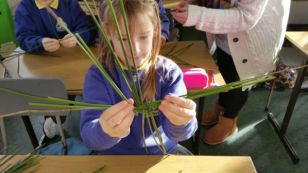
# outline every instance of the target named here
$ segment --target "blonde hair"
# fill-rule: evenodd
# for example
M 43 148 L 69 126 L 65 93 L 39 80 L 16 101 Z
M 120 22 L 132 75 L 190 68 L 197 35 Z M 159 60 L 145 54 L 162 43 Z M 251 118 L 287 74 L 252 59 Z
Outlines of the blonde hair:
M 155 99 L 156 89 L 156 84 L 155 80 L 156 72 L 156 64 L 161 44 L 161 27 L 157 2 L 154 0 L 123 0 L 127 19 L 129 24 L 133 20 L 138 19 L 137 17 L 140 13 L 143 15 L 147 15 L 153 24 L 154 28 L 154 34 L 152 44 L 151 56 L 149 60 L 147 65 L 145 65 L 145 74 L 146 82 L 141 83 L 142 87 L 142 92 L 143 100 L 151 100 Z M 100 10 L 100 16 L 102 21 L 102 25 L 105 30 L 107 34 L 112 34 L 107 31 L 115 31 L 115 25 L 113 21 L 112 16 L 106 2 L 102 2 Z M 100 56 L 100 60 L 106 64 L 108 68 L 113 68 L 113 59 L 111 52 L 106 44 L 103 39 L 100 39 L 101 47 Z M 122 20 L 120 0 L 111 0 L 118 20 Z M 134 30 L 132 25 L 128 25 L 130 31 Z

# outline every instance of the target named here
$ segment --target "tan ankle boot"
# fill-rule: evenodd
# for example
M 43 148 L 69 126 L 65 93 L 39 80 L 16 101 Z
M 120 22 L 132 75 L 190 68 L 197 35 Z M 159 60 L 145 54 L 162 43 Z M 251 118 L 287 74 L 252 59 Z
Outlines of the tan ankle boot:
M 222 117 L 224 116 L 219 116 L 219 120 L 217 124 L 208 130 L 205 135 L 203 140 L 206 144 L 213 145 L 219 144 L 224 142 L 227 138 L 233 134 L 237 133 L 237 126 L 236 121 L 237 123 L 237 117 L 232 119 L 233 118 Z
M 214 109 L 215 110 L 213 110 L 209 112 L 205 112 L 202 117 L 201 125 L 211 125 L 217 123 L 220 115 L 222 115 L 224 111 L 224 108 L 222 106 L 218 105 L 216 105 Z

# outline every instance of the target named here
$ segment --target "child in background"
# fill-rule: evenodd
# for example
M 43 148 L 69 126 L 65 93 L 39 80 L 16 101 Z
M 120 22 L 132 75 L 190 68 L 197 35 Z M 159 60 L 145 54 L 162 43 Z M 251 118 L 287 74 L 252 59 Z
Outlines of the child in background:
M 163 139 L 163 143 L 166 149 L 167 153 L 180 154 L 191 154 L 188 150 L 177 143 L 190 138 L 195 132 L 197 128 L 196 111 L 196 104 L 191 100 L 177 97 L 186 94 L 186 90 L 181 70 L 175 63 L 168 59 L 158 55 L 160 47 L 161 37 L 161 26 L 159 19 L 157 4 L 154 0 L 150 1 L 138 0 L 124 1 L 130 31 L 135 59 L 139 71 L 133 71 L 134 75 L 138 75 L 141 83 L 143 100 L 148 101 L 155 99 L 158 100 L 163 100 L 159 107 L 158 116 L 155 116 L 156 123 Z M 110 108 L 104 111 L 96 110 L 85 110 L 81 112 L 80 129 L 83 141 L 89 149 L 93 149 L 95 154 L 162 154 L 151 134 L 149 127 L 146 122 L 145 129 L 145 141 L 147 145 L 147 152 L 145 149 L 142 132 L 142 115 L 135 116 L 133 111 L 134 107 L 134 100 L 123 101 L 106 79 L 94 65 L 89 70 L 86 76 L 83 93 L 84 102 L 112 105 Z M 103 65 L 117 85 L 127 98 L 132 98 L 131 94 L 112 57 L 110 52 L 103 42 L 102 53 L 100 59 Z M 102 10 L 101 17 L 108 36 L 111 41 L 119 60 L 124 64 L 125 60 L 121 48 L 119 39 L 116 33 L 112 18 L 105 2 L 100 5 Z M 120 7 L 119 0 L 112 0 L 119 21 L 125 47 L 126 51 L 129 51 L 127 37 L 120 12 Z M 129 64 L 133 66 L 131 58 Z
M 217 62 L 220 71 L 226 83 L 229 83 L 250 77 L 259 76 L 275 70 L 275 63 L 277 59 L 277 55 L 282 46 L 286 29 L 289 14 L 290 0 L 207 0 L 206 8 L 194 5 L 189 5 L 190 2 L 198 3 L 198 0 L 184 0 L 181 4 L 177 6 L 172 14 L 177 21 L 185 26 L 194 26 L 199 30 L 207 32 L 207 38 L 210 50 L 212 50 L 213 41 L 215 41 L 217 46 Z M 224 93 L 220 93 L 218 103 L 213 111 L 204 114 L 202 124 L 207 125 L 216 124 L 205 133 L 204 142 L 211 145 L 219 144 L 225 141 L 228 137 L 237 132 L 237 118 L 240 111 L 246 102 L 248 97 L 248 90 L 241 88 Z
M 14 21 L 15 25 L 16 38 L 20 45 L 21 49 L 26 50 L 24 51 L 38 53 L 46 51 L 51 52 L 58 50 L 60 46 L 67 47 L 72 47 L 76 45 L 75 39 L 68 34 L 63 28 L 57 26 L 57 23 L 53 16 L 51 16 L 45 7 L 48 6 L 60 17 L 66 22 L 68 28 L 74 33 L 79 33 L 86 43 L 91 43 L 94 35 L 90 30 L 90 23 L 87 17 L 78 4 L 77 0 L 21 0 L 16 9 Z M 52 138 L 59 133 L 55 121 L 50 117 L 46 115 L 44 123 L 44 133 L 48 138 Z M 65 117 L 61 117 L 61 121 L 65 121 Z
M 82 37 L 86 43 L 90 43 L 93 39 L 91 35 L 90 28 L 90 23 L 87 17 L 78 4 L 77 0 L 21 0 L 16 9 L 14 20 L 15 24 L 16 40 L 20 43 L 20 48 L 28 52 L 41 52 L 45 51 L 52 52 L 58 50 L 60 46 L 67 47 L 72 47 L 76 45 L 76 41 L 62 28 L 57 26 L 57 22 L 48 12 L 45 7 L 48 6 L 60 17 L 65 21 L 69 29 L 74 33 L 80 33 Z

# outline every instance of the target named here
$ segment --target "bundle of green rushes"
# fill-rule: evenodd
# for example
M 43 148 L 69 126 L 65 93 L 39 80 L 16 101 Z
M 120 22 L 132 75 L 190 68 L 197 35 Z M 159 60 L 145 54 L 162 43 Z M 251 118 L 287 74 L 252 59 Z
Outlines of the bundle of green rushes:
M 30 153 L 26 155 L 26 156 L 15 163 L 9 163 L 15 156 L 19 149 L 13 148 L 14 152 L 14 154 L 10 155 L 5 155 L 0 158 L 0 172 L 3 173 L 20 173 L 26 171 L 26 170 L 39 164 L 41 162 L 39 161 L 45 158 L 36 154 L 38 150 L 42 147 L 44 146 L 40 145 Z M 92 172 L 95 173 L 99 173 L 104 171 L 106 167 L 106 165 L 103 165 Z M 32 172 L 36 172 L 38 170 L 36 169 L 34 170 L 30 171 Z
M 20 160 L 15 163 L 9 163 L 15 156 L 19 149 L 18 148 L 14 148 L 14 154 L 10 155 L 5 155 L 0 158 L 0 171 L 4 173 L 17 173 L 22 172 L 33 166 L 37 165 L 40 161 L 42 159 L 44 159 L 44 157 L 40 157 L 37 155 L 35 155 L 37 151 L 37 150 L 41 148 L 41 146 L 38 147 L 30 153 L 26 155 L 26 157 Z
M 124 73 L 123 68 L 110 42 L 104 29 L 101 24 L 102 22 L 99 16 L 96 18 L 93 11 L 86 0 L 84 2 L 101 34 L 101 35 L 108 47 L 111 51 L 117 67 L 119 68 L 136 104 L 134 111 L 137 115 L 142 115 L 143 118 L 142 123 L 142 128 L 143 140 L 145 137 L 144 129 L 146 121 L 147 122 L 153 137 L 158 147 L 162 152 L 163 154 L 167 154 L 165 147 L 164 147 L 162 139 L 157 127 L 154 117 L 154 112 L 158 110 L 158 107 L 161 102 L 160 100 L 147 101 L 143 101 L 140 83 L 137 74 L 137 87 L 134 83 L 130 83 L 127 81 L 132 79 L 132 70 L 138 71 L 135 63 L 130 35 L 126 15 L 124 4 L 124 0 L 120 0 L 121 12 L 129 45 L 130 52 L 126 52 L 122 40 L 122 35 L 119 28 L 119 24 L 113 7 L 112 0 L 106 0 L 109 10 L 112 15 L 117 34 L 121 43 L 122 48 L 126 60 L 125 64 L 129 71 L 129 76 L 127 77 Z M 25 110 L 20 112 L 33 112 L 40 111 L 38 112 L 60 111 L 83 110 L 87 109 L 104 110 L 110 107 L 111 105 L 96 104 L 74 101 L 51 97 L 43 98 L 14 91 L 4 88 L 0 88 L 1 91 L 42 101 L 52 102 L 52 104 L 38 103 L 29 103 L 30 106 L 38 106 L 46 108 L 52 108 L 57 110 Z M 196 99 L 218 93 L 223 92 L 227 92 L 231 90 L 247 86 L 251 86 L 256 84 L 274 79 L 275 77 L 271 75 L 263 75 L 265 76 L 251 78 L 208 89 L 201 90 L 190 94 L 181 96 L 182 97 L 190 99 Z M 123 100 L 127 100 L 127 99 L 115 83 L 94 54 L 86 44 L 78 33 L 74 34 L 68 29 L 64 21 L 59 17 L 48 7 L 46 7 L 50 14 L 57 20 L 57 24 L 63 28 L 74 37 L 80 47 L 87 55 L 93 63 L 100 71 L 110 84 Z M 134 66 L 133 69 L 129 66 L 127 54 L 130 53 L 133 61 Z M 96 13 L 99 14 L 96 4 L 95 7 Z M 156 133 L 158 141 L 154 138 Z M 8 116 L 19 113 L 13 113 L 6 116 Z M 145 148 L 147 151 L 145 140 L 144 139 Z M 92 1 L 95 5 L 95 0 Z

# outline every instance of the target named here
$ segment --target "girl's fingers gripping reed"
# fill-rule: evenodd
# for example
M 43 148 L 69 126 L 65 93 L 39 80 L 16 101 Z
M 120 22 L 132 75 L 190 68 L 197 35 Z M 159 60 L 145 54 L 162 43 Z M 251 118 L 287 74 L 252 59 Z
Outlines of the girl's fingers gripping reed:
M 169 101 L 170 102 L 180 106 L 181 107 L 189 109 L 195 109 L 196 107 L 196 106 L 195 102 L 189 99 L 184 98 L 170 95 L 166 95 L 168 96 L 165 96 L 165 100 Z
M 170 121 L 175 125 L 184 125 L 188 123 L 196 114 L 195 108 L 196 110 L 196 105 L 192 100 L 178 97 L 176 96 L 166 96 L 164 101 L 163 101 L 159 107 L 159 108 L 169 120 Z

